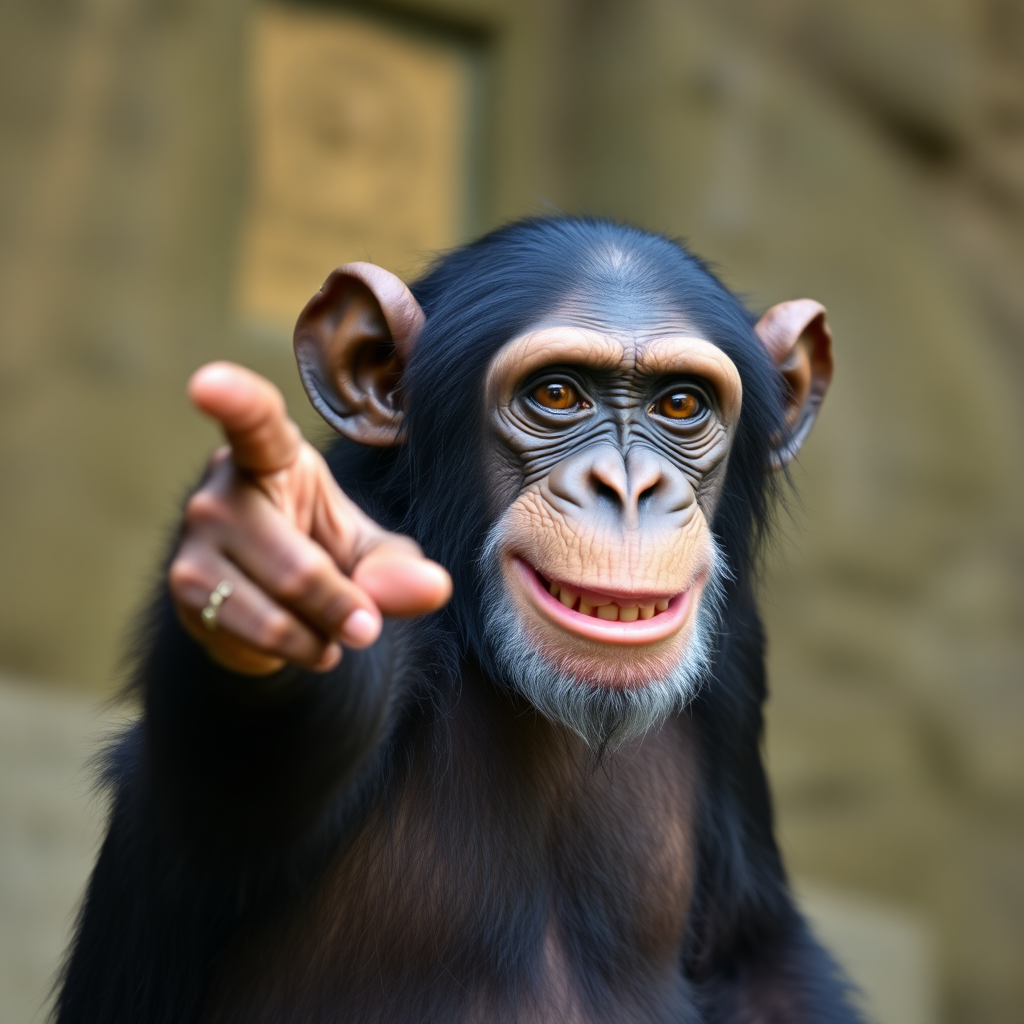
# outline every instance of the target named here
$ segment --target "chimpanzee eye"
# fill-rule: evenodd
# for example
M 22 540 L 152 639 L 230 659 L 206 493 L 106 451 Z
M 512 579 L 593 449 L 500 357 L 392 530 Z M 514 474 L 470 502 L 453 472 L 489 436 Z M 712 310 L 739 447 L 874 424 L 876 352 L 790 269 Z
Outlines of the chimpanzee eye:
M 699 417 L 704 410 L 705 404 L 698 395 L 691 391 L 681 389 L 664 394 L 649 411 L 676 421 L 693 420 Z
M 532 391 L 532 399 L 544 408 L 556 410 L 570 410 L 578 408 L 590 408 L 590 403 L 583 400 L 575 387 L 567 381 L 561 380 L 553 380 L 541 384 Z

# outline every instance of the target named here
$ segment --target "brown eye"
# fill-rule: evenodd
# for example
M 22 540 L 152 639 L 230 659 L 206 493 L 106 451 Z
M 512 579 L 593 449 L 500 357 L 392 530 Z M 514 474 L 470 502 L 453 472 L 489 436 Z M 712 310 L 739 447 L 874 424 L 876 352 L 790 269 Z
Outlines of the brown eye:
M 676 420 L 685 420 L 692 419 L 699 415 L 703 408 L 701 400 L 691 392 L 685 391 L 678 391 L 667 394 L 660 399 L 653 410 L 664 417 Z
M 563 381 L 552 381 L 539 385 L 532 393 L 533 399 L 540 405 L 545 408 L 557 410 L 568 410 L 580 406 L 589 408 L 589 403 L 581 401 L 580 395 L 572 385 Z

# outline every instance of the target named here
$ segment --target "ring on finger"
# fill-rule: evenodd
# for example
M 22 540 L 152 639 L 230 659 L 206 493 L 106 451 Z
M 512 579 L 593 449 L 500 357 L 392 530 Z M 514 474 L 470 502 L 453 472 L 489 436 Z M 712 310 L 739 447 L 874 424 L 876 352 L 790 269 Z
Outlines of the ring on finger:
M 203 623 L 208 630 L 213 631 L 217 630 L 217 619 L 220 608 L 233 592 L 234 588 L 232 583 L 227 580 L 221 580 L 210 594 L 206 605 L 201 612 L 201 618 Z

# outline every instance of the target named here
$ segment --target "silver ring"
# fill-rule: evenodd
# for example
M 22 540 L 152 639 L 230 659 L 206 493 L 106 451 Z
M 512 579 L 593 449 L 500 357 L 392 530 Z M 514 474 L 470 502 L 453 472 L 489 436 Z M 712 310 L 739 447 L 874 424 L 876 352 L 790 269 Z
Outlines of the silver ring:
M 213 631 L 217 629 L 217 617 L 220 608 L 233 592 L 233 584 L 227 580 L 221 580 L 210 594 L 207 604 L 201 611 L 201 619 L 208 630 Z

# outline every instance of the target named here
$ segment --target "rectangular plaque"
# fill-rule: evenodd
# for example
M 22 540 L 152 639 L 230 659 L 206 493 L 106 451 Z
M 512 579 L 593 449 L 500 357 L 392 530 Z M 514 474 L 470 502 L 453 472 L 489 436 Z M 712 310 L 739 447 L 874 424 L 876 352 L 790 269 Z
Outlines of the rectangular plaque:
M 253 143 L 252 185 L 242 234 L 237 301 L 243 321 L 255 327 L 290 330 L 299 311 L 337 264 L 368 259 L 408 278 L 429 252 L 458 242 L 465 230 L 473 55 L 464 46 L 353 12 L 267 4 L 254 14 L 250 69 Z

